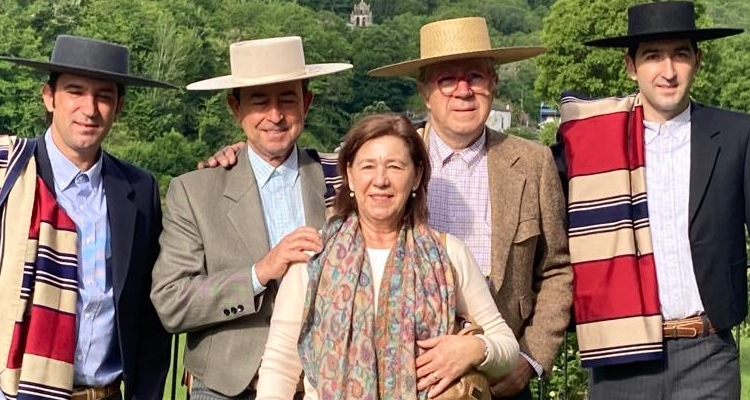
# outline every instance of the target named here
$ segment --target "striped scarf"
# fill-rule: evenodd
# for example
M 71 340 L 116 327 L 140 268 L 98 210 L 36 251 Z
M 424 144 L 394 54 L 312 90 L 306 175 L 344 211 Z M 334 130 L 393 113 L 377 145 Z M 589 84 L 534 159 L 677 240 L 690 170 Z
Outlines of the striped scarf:
M 366 253 L 366 247 L 356 214 L 352 214 L 345 219 L 337 218 L 328 222 L 324 234 L 324 250 L 308 263 L 309 282 L 298 348 L 306 377 L 316 389 L 320 399 L 427 399 L 427 391 L 417 392 L 415 359 L 418 352 L 416 341 L 454 332 L 456 304 L 453 269 L 443 246 L 439 244 L 439 239 L 424 226 L 414 227 L 403 226 L 386 262 L 378 297 L 374 298 L 372 271 Z
M 662 358 L 662 321 L 649 223 L 646 191 L 643 110 L 638 94 L 629 97 L 585 100 L 569 96 L 562 98 L 560 131 L 565 148 L 569 186 L 568 210 L 570 255 L 574 273 L 574 304 L 577 335 L 582 365 L 592 367 L 658 359 Z
M 0 388 L 6 398 L 13 400 L 70 399 L 73 384 L 76 323 L 77 279 L 77 235 L 74 223 L 58 205 L 53 195 L 36 172 L 36 163 L 33 158 L 24 164 L 15 156 L 32 141 L 5 136 L 0 138 L 0 182 L 13 188 L 2 208 L 0 238 L 0 348 Z

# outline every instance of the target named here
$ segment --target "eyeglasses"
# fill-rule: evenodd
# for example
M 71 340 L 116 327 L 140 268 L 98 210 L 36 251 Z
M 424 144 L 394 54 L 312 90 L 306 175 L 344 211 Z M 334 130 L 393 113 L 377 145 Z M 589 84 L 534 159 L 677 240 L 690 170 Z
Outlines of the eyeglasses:
M 443 95 L 448 96 L 452 95 L 458 89 L 459 82 L 464 81 L 467 83 L 471 91 L 477 93 L 484 93 L 488 90 L 490 82 L 490 76 L 485 73 L 477 71 L 470 71 L 461 75 L 438 75 L 433 81 Z

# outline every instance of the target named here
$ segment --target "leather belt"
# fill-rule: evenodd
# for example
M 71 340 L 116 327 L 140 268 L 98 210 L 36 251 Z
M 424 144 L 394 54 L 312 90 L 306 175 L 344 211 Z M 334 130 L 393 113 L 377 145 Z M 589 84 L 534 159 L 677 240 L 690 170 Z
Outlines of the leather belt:
M 121 398 L 120 389 L 121 380 L 117 379 L 111 384 L 100 387 L 74 387 L 71 397 L 71 400 L 101 400 L 113 397 Z
M 683 319 L 671 320 L 664 321 L 663 326 L 663 333 L 664 339 L 693 338 L 704 336 L 716 332 L 717 330 L 704 314 L 702 315 Z

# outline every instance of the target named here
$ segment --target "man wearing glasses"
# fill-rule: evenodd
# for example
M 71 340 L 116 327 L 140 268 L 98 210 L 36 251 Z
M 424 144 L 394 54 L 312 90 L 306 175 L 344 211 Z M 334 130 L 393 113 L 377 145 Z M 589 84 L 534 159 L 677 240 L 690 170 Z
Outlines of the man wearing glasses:
M 487 279 L 491 292 L 502 315 L 518 339 L 522 352 L 513 371 L 492 387 L 493 398 L 530 399 L 529 380 L 549 373 L 569 320 L 572 274 L 569 266 L 563 193 L 551 152 L 544 146 L 516 137 L 493 131 L 484 124 L 490 113 L 498 78 L 494 66 L 540 55 L 545 49 L 536 47 L 491 48 L 486 22 L 483 18 L 461 18 L 433 22 L 420 29 L 420 58 L 375 69 L 369 74 L 382 77 L 417 76 L 419 91 L 430 114 L 419 130 L 429 148 L 432 170 L 428 191 L 429 221 L 432 228 L 455 235 L 467 243 Z

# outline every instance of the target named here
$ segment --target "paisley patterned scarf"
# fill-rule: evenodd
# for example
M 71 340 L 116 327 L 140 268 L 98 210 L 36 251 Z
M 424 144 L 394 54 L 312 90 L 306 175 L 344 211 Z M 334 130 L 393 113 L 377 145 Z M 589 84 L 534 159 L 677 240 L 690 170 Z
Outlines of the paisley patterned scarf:
M 416 341 L 446 334 L 454 330 L 456 302 L 453 270 L 445 250 L 436 236 L 424 225 L 413 227 L 404 224 L 386 262 L 378 299 L 374 299 L 373 276 L 364 239 L 356 214 L 352 213 L 344 219 L 338 218 L 328 222 L 324 234 L 324 250 L 308 263 L 309 282 L 298 349 L 306 376 L 316 389 L 321 399 L 427 399 L 426 391 L 417 392 L 415 357 L 419 354 Z

